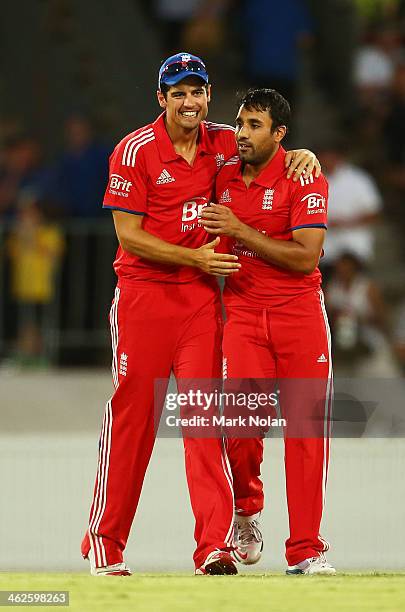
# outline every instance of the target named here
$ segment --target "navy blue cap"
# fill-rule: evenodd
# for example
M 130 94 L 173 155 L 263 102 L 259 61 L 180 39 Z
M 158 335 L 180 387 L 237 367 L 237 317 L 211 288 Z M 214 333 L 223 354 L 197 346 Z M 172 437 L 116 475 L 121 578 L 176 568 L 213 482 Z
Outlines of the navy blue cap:
M 200 58 L 188 53 L 184 52 L 168 57 L 162 64 L 159 73 L 158 88 L 160 89 L 162 84 L 169 86 L 175 85 L 176 84 L 188 76 L 196 76 L 201 78 L 205 83 L 209 83 L 209 79 L 204 62 Z

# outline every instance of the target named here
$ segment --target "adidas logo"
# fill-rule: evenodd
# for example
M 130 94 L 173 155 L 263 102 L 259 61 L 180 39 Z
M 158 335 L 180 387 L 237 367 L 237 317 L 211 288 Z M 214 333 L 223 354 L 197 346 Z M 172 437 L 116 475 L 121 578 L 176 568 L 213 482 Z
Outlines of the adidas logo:
M 219 204 L 228 203 L 232 201 L 231 198 L 230 194 L 229 189 L 226 189 L 222 194 L 219 200 Z
M 160 175 L 156 182 L 156 184 L 164 184 L 174 182 L 175 180 L 166 169 L 163 169 L 163 170 Z
M 326 363 L 328 361 L 324 354 L 322 353 L 317 360 L 318 363 Z

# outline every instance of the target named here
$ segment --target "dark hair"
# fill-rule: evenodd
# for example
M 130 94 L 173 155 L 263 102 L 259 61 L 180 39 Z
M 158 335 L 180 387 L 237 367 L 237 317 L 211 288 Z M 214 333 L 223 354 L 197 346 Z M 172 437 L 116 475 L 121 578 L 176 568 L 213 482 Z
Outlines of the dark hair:
M 288 127 L 291 112 L 289 103 L 280 93 L 273 89 L 265 88 L 251 88 L 237 100 L 239 107 L 243 105 L 248 110 L 268 111 L 269 115 L 273 122 L 272 128 L 272 132 L 281 125 Z
M 170 86 L 164 83 L 163 82 L 160 86 L 160 90 L 164 97 L 167 98 L 167 94 L 170 88 Z
M 335 263 L 343 261 L 351 263 L 357 272 L 367 272 L 367 266 L 365 262 L 354 252 L 349 250 L 346 250 L 340 254 Z

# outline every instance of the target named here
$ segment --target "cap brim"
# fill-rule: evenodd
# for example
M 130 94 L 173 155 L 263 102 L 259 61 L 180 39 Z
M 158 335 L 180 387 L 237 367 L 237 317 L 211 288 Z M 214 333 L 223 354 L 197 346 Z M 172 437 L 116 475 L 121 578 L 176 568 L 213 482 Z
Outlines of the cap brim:
M 201 79 L 204 83 L 208 83 L 208 76 L 206 73 L 200 74 L 200 73 L 187 70 L 178 73 L 170 77 L 168 76 L 160 79 L 160 85 L 165 84 L 171 86 L 176 84 L 188 77 L 196 77 Z

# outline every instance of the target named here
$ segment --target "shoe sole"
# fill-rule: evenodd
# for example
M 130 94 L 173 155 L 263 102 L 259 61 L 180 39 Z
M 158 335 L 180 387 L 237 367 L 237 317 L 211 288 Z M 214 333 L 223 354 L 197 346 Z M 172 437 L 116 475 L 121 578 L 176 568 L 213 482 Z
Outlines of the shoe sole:
M 286 575 L 306 575 L 310 576 L 331 575 L 336 575 L 336 570 L 332 571 L 328 570 L 328 571 L 311 572 L 306 572 L 302 570 L 298 569 L 293 569 L 295 570 L 286 570 Z
M 97 577 L 110 576 L 132 576 L 131 572 L 130 572 L 126 570 L 122 570 L 119 572 L 107 572 L 103 574 L 96 574 Z
M 206 574 L 211 575 L 237 575 L 238 572 L 236 567 L 231 559 L 227 560 L 223 559 L 219 559 L 209 564 L 205 567 Z

